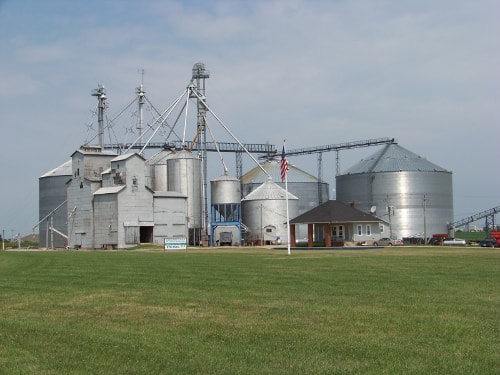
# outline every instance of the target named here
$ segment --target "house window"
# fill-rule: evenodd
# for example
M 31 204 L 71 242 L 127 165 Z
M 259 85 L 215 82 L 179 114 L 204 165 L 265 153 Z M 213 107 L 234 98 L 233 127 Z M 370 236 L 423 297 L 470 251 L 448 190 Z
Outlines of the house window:
M 341 224 L 338 228 L 338 237 L 341 239 L 343 239 L 344 235 L 344 230 L 342 229 L 344 229 L 342 225 Z
M 343 225 L 338 225 L 340 226 L 332 226 L 331 228 L 332 238 L 337 239 L 343 239 L 344 235 L 344 230 Z
M 380 233 L 384 233 L 384 225 L 382 224 L 381 223 L 379 228 L 380 232 Z
M 272 228 L 266 228 L 266 233 L 272 233 Z
M 362 225 L 357 225 L 357 232 L 358 236 L 361 236 L 362 234 Z
M 371 234 L 371 226 L 372 225 L 368 224 L 366 226 L 366 235 L 370 236 Z

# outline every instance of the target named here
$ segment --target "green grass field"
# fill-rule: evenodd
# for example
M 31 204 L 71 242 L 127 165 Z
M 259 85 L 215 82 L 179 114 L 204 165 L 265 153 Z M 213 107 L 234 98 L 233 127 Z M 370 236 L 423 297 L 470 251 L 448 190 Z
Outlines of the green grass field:
M 0 251 L 0 374 L 500 374 L 500 253 L 499 249 L 418 248 L 348 251 L 293 251 L 290 257 L 283 250 L 244 249 L 168 251 Z

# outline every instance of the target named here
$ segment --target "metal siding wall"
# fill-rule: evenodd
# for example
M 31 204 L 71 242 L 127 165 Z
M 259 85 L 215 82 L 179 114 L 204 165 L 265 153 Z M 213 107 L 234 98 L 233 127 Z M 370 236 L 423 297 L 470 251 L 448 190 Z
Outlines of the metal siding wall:
M 68 226 L 69 246 L 71 247 L 80 246 L 84 248 L 93 248 L 93 218 L 92 195 L 98 186 L 96 183 L 91 183 L 87 180 L 81 180 L 73 179 L 69 185 L 67 192 L 68 192 Z M 80 183 L 83 183 L 83 188 L 80 188 Z
M 186 198 L 174 197 L 176 198 L 166 197 L 159 197 L 154 199 L 154 219 L 155 225 L 153 233 L 155 243 L 163 243 L 164 238 L 169 237 L 187 236 L 186 219 Z
M 120 162 L 120 171 L 123 171 L 126 177 L 126 184 L 125 189 L 120 191 L 117 196 L 117 248 L 126 248 L 140 242 L 140 222 L 153 222 L 153 194 L 150 190 L 146 188 L 146 166 L 143 159 L 137 155 L 133 156 Z M 125 222 L 137 222 L 138 227 L 124 227 Z M 135 177 L 136 184 L 133 183 Z
M 92 180 L 100 179 L 102 172 L 110 167 L 110 161 L 116 157 L 116 155 L 105 155 L 96 153 L 94 154 L 86 154 L 83 159 L 83 172 L 80 166 L 80 176 L 85 177 Z
M 68 227 L 69 247 L 79 246 L 86 248 L 94 248 L 93 201 L 93 193 L 101 187 L 100 174 L 103 170 L 109 168 L 110 162 L 115 156 L 111 155 L 103 155 L 98 153 L 89 155 L 76 152 L 72 158 L 72 179 L 68 186 L 67 192 L 68 202 Z M 92 179 L 92 182 L 84 178 L 85 177 Z M 80 184 L 83 184 L 83 188 L 80 188 Z
M 104 195 L 99 195 L 94 197 L 94 222 L 95 228 L 94 232 L 95 240 L 95 248 L 101 248 L 105 245 L 118 245 L 117 221 L 118 213 L 117 194 L 106 194 Z
M 128 245 L 131 238 L 127 239 L 126 228 L 122 233 L 119 227 L 123 227 L 123 223 L 135 221 L 140 222 L 151 222 L 154 220 L 153 213 L 153 200 L 152 193 L 143 187 L 141 191 L 132 192 L 128 185 L 125 191 L 120 192 L 118 200 L 119 204 L 118 215 L 119 234 L 118 239 L 118 248 L 126 247 L 127 243 Z

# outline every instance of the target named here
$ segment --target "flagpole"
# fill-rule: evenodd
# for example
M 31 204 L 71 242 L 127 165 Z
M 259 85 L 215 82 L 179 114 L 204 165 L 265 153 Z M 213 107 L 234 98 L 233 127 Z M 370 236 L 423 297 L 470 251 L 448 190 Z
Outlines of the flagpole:
M 286 221 L 287 225 L 288 249 L 288 255 L 291 255 L 291 235 L 289 219 L 289 212 L 288 191 L 288 181 L 287 177 L 288 173 L 285 173 L 285 180 L 286 200 Z M 286 141 L 284 138 L 283 144 L 283 148 L 285 156 L 286 158 Z

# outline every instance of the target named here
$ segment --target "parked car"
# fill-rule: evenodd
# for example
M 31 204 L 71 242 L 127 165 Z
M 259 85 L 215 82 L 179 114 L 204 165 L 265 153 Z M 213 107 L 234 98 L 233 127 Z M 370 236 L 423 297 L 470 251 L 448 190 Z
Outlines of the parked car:
M 487 238 L 479 242 L 479 245 L 482 247 L 496 247 L 500 246 L 498 244 L 497 239 L 493 238 Z
M 403 245 L 403 241 L 398 239 L 384 238 L 382 238 L 374 242 L 374 246 L 401 246 Z

